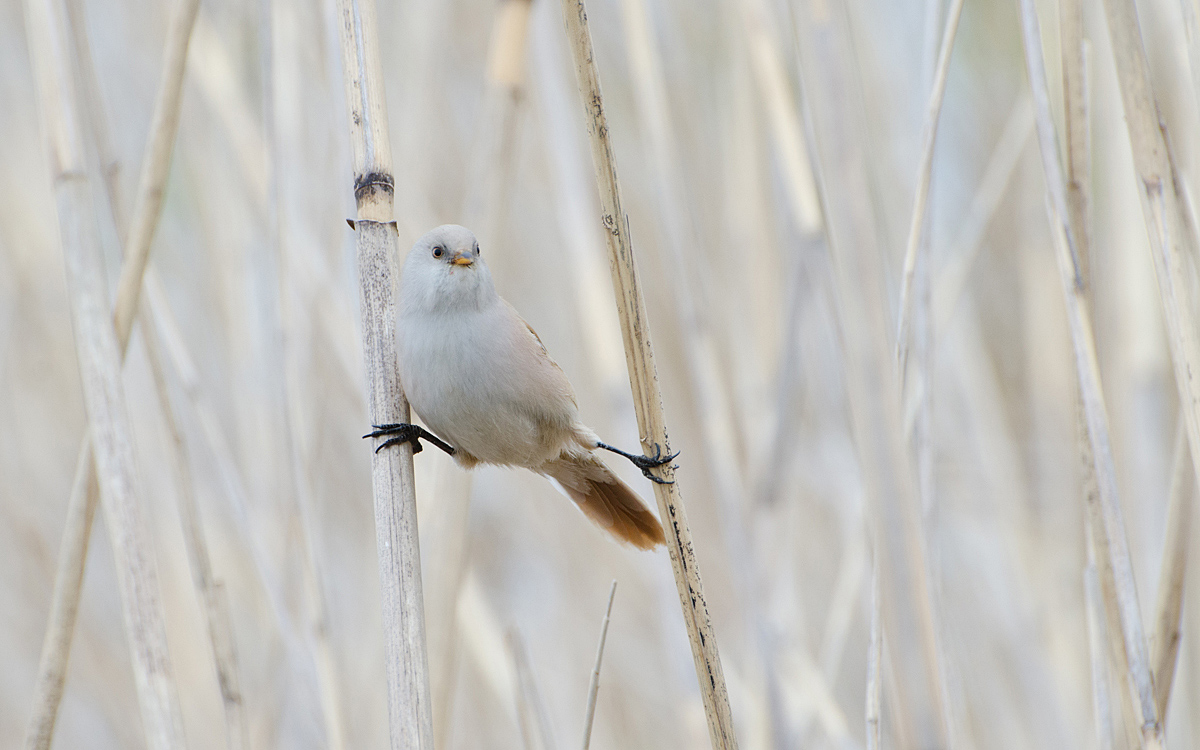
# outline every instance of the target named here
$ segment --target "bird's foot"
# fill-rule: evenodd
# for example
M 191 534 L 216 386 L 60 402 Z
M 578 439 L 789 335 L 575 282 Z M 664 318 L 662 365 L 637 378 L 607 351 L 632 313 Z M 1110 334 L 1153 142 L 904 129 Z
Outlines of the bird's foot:
M 455 449 L 427 430 L 417 425 L 406 423 L 392 423 L 380 425 L 372 425 L 376 430 L 363 436 L 364 439 L 378 437 L 393 436 L 383 442 L 375 449 L 376 453 L 390 446 L 407 442 L 413 446 L 413 454 L 419 453 L 424 448 L 419 441 L 425 439 L 451 456 L 455 455 Z
M 655 443 L 655 454 L 651 456 L 632 454 L 599 441 L 598 447 L 625 457 L 641 470 L 645 477 L 658 484 L 673 484 L 674 482 L 663 479 L 651 473 L 650 469 L 657 468 L 667 464 L 678 456 L 679 452 L 665 456 L 662 453 L 662 448 L 659 444 Z

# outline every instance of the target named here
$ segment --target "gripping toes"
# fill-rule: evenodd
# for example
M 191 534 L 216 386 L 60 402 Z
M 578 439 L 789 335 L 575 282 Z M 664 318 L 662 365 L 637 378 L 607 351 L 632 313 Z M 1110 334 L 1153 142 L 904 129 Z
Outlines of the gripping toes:
M 390 446 L 408 442 L 413 446 L 413 455 L 424 450 L 420 440 L 425 439 L 451 456 L 455 455 L 455 449 L 431 433 L 420 426 L 407 423 L 390 423 L 379 425 L 373 425 L 374 431 L 363 436 L 363 438 L 371 438 L 391 436 L 374 449 L 376 453 Z
M 629 453 L 601 442 L 597 446 L 626 458 L 640 469 L 645 477 L 658 484 L 673 484 L 674 482 L 663 479 L 651 473 L 651 469 L 666 465 L 678 456 L 679 452 L 663 456 L 662 446 L 656 443 L 654 456 L 641 455 Z

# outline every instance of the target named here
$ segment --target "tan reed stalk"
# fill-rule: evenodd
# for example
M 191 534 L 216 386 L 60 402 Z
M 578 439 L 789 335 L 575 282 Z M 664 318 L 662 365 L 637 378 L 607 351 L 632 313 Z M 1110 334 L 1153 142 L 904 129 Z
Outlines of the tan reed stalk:
M 116 308 L 115 325 L 119 340 L 127 343 L 133 323 L 152 240 L 161 212 L 165 187 L 179 119 L 183 80 L 189 42 L 199 5 L 198 0 L 179 0 L 168 34 L 159 89 L 150 126 L 150 134 L 142 164 L 117 290 L 117 300 L 129 299 L 130 303 Z
M 1166 127 L 1159 115 L 1135 7 L 1124 0 L 1105 0 L 1104 4 L 1113 48 L 1127 127 L 1138 177 L 1138 191 L 1152 251 L 1182 411 L 1186 425 L 1195 476 L 1200 476 L 1200 382 L 1193 374 L 1200 371 L 1200 347 L 1190 279 L 1187 273 L 1188 256 L 1196 257 L 1196 237 L 1180 194 L 1181 184 L 1167 137 Z
M 779 659 L 766 635 L 768 629 L 763 619 L 758 567 L 747 516 L 752 507 L 746 499 L 750 485 L 739 455 L 739 429 L 729 385 L 722 370 L 713 327 L 713 301 L 705 299 L 702 275 L 705 264 L 697 262 L 699 242 L 687 206 L 660 55 L 652 36 L 651 18 L 642 0 L 624 0 L 621 4 L 638 116 L 647 138 L 647 155 L 654 166 L 659 224 L 667 253 L 665 265 L 675 270 L 669 275 L 694 406 L 704 440 L 705 463 L 719 508 L 722 534 L 732 566 L 739 612 L 756 660 L 745 663 L 745 679 L 758 702 L 769 707 L 765 715 L 775 727 L 785 727 L 784 717 L 779 715 L 778 683 L 774 666 Z M 804 154 L 803 164 L 783 163 L 790 177 L 811 187 L 812 177 L 804 142 L 794 142 L 794 150 Z M 791 152 L 780 143 L 782 152 Z
M 1165 529 L 1166 533 L 1156 599 L 1154 632 L 1150 642 L 1156 709 L 1161 721 L 1165 724 L 1166 714 L 1174 680 L 1179 649 L 1182 638 L 1182 620 L 1185 577 L 1192 531 L 1196 484 L 1195 476 L 1192 472 L 1186 439 L 1186 431 L 1182 421 L 1178 428 L 1175 444 L 1174 461 Z
M 879 571 L 883 648 L 893 669 L 880 678 L 897 684 L 893 717 L 902 748 L 913 742 L 934 747 L 948 744 L 949 725 L 931 577 L 915 474 L 905 437 L 894 349 L 889 332 L 895 330 L 887 309 L 875 215 L 869 203 L 870 185 L 860 114 L 846 103 L 860 87 L 853 77 L 845 12 L 815 5 L 810 14 L 801 9 L 797 15 L 806 96 L 818 148 L 817 175 L 828 221 L 836 310 L 844 360 L 847 397 Z
M 338 17 L 353 157 L 354 190 L 357 206 L 356 232 L 368 408 L 372 424 L 398 423 L 410 420 L 409 406 L 400 384 L 394 332 L 393 303 L 398 248 L 397 227 L 393 220 L 394 184 L 374 0 L 338 0 Z M 406 443 L 372 455 L 373 480 L 388 693 L 388 711 L 392 750 L 432 750 L 433 737 L 412 455 L 412 446 Z
M 897 360 L 902 378 L 907 365 L 908 343 L 912 304 L 911 295 L 917 264 L 920 260 L 917 251 L 924 249 L 927 254 L 928 242 L 922 242 L 925 224 L 935 144 L 948 76 L 949 64 L 965 0 L 952 0 L 941 40 L 932 88 L 926 110 L 922 133 L 922 144 L 901 281 L 899 317 L 896 342 Z
M 670 276 L 695 407 L 705 442 L 707 465 L 720 513 L 722 534 L 734 569 L 736 597 L 753 658 L 743 662 L 743 682 L 752 693 L 748 703 L 758 703 L 766 710 L 750 712 L 746 721 L 762 718 L 762 726 L 748 728 L 744 736 L 773 733 L 778 744 L 790 743 L 778 665 L 788 657 L 768 636 L 761 594 L 762 564 L 750 526 L 753 503 L 747 498 L 754 483 L 747 476 L 753 468 L 738 460 L 739 428 L 730 379 L 722 371 L 713 322 L 720 314 L 705 295 L 704 264 L 696 262 L 695 248 L 700 245 L 686 199 L 662 60 L 653 38 L 651 18 L 643 0 L 623 0 L 622 7 L 639 119 L 648 138 L 647 154 L 656 169 L 658 214 L 668 255 L 667 265 L 676 270 Z M 817 236 L 823 223 L 803 129 L 775 37 L 767 28 L 767 10 L 759 0 L 744 0 L 739 8 L 751 64 L 768 116 L 791 210 L 801 232 L 807 237 Z M 814 691 L 832 692 L 825 671 L 809 669 L 805 679 L 821 684 Z M 812 661 L 807 652 L 793 660 Z M 790 648 L 804 649 L 803 644 L 788 644 Z M 847 598 L 847 626 L 851 598 Z M 755 477 L 761 487 L 763 477 Z
M 78 110 L 69 17 L 64 3 L 29 1 L 25 7 L 30 50 L 41 100 L 43 126 L 56 198 L 72 315 L 92 439 L 97 479 L 112 541 L 123 612 L 147 744 L 153 750 L 182 747 L 183 733 L 177 690 L 171 672 L 153 547 L 140 503 L 129 423 L 121 387 L 121 346 L 108 314 L 103 266 L 89 192 L 83 133 L 86 129 Z M 53 679 L 65 672 L 66 653 L 54 654 L 56 648 L 70 644 L 69 629 L 62 636 L 54 632 L 63 624 L 73 625 L 78 600 L 55 607 L 56 613 L 69 614 L 69 622 L 53 620 L 45 642 L 49 669 L 41 669 L 27 745 L 36 747 L 49 744 L 62 685 Z M 80 583 L 83 563 L 70 562 L 60 581 Z M 68 531 L 70 541 L 87 540 L 86 529 Z M 85 510 L 80 514 L 68 511 L 69 517 L 86 520 L 91 514 Z M 82 490 L 91 482 L 75 482 Z
M 1116 750 L 1116 741 L 1114 731 L 1109 673 L 1108 647 L 1109 638 L 1106 632 L 1104 606 L 1093 553 L 1094 545 L 1088 543 L 1088 562 L 1083 575 L 1085 611 L 1087 625 L 1092 689 L 1093 720 L 1099 750 Z
M 580 0 L 563 0 L 562 8 L 588 130 L 602 212 L 635 409 L 643 447 L 650 455 L 657 451 L 670 452 L 650 339 L 645 303 L 640 290 L 627 219 L 621 203 L 619 182 L 608 130 L 584 3 Z M 655 471 L 668 484 L 653 484 L 661 518 L 667 534 L 667 545 L 687 630 L 713 748 L 737 748 L 726 686 L 680 491 L 670 464 Z
M 1069 223 L 1075 242 L 1079 291 L 1084 306 L 1091 315 L 1094 305 L 1090 267 L 1091 245 L 1091 143 L 1089 82 L 1082 5 L 1079 0 L 1065 0 L 1060 6 L 1060 40 L 1063 80 L 1066 170 L 1064 191 Z M 1089 571 L 1085 571 L 1085 585 L 1097 587 L 1095 591 L 1085 591 L 1085 601 L 1089 607 L 1099 603 L 1112 624 L 1119 620 L 1119 610 L 1114 608 L 1116 588 L 1108 538 L 1103 526 L 1103 515 L 1095 461 L 1082 391 L 1076 390 L 1076 441 L 1081 493 L 1086 513 Z M 1094 716 L 1101 742 L 1112 742 L 1111 701 L 1106 661 L 1092 666 Z M 1108 636 L 1108 651 L 1102 649 L 1098 656 L 1113 652 L 1123 674 L 1129 667 L 1118 628 L 1100 626 L 1092 629 L 1092 637 Z M 1094 602 L 1089 598 L 1098 592 L 1104 592 Z
M 49 750 L 62 697 L 84 576 L 91 531 L 99 494 L 93 458 L 91 435 L 88 431 L 79 452 L 58 557 L 47 627 L 39 662 L 37 681 L 34 686 L 32 708 L 25 739 L 25 750 Z
M 99 492 L 90 431 L 83 437 L 67 514 L 67 522 L 60 551 L 50 615 L 34 691 L 34 705 L 26 735 L 26 748 L 49 748 L 63 689 L 86 562 L 88 543 Z M 168 32 L 163 71 L 155 107 L 135 215 L 140 231 L 136 244 L 126 242 L 125 258 L 141 258 L 140 268 L 124 262 L 123 275 L 131 280 L 119 291 L 114 314 L 120 360 L 124 357 L 140 290 L 140 282 L 161 203 L 161 191 L 167 175 L 178 118 L 183 68 L 190 33 L 198 7 L 198 0 L 181 0 L 176 9 Z M 92 114 L 91 128 L 104 127 L 95 113 L 101 109 L 81 10 L 73 4 L 63 7 L 65 15 L 60 22 L 69 27 L 70 43 L 64 38 L 57 54 L 70 56 L 72 47 L 85 80 L 80 87 Z M 115 190 L 116 160 L 105 159 L 105 176 L 111 210 L 120 213 Z M 107 128 L 95 132 L 97 141 L 107 145 Z M 118 236 L 125 240 L 124 223 L 117 221 Z M 83 129 L 83 117 L 74 124 Z M 137 286 L 130 286 L 136 273 Z M 151 199 L 158 199 L 154 205 L 147 205 Z M 79 147 L 83 148 L 81 131 Z
M 1127 664 L 1126 676 L 1142 729 L 1142 746 L 1146 748 L 1163 748 L 1162 730 L 1154 707 L 1150 667 L 1141 619 L 1137 607 L 1137 599 L 1127 541 L 1116 488 L 1116 476 L 1094 342 L 1091 336 L 1091 320 L 1082 291 L 1075 283 L 1075 267 L 1060 221 L 1049 206 L 1056 247 L 1080 384 L 1080 390 L 1087 421 L 1087 431 L 1096 468 L 1100 517 L 1093 543 L 1098 543 L 1100 535 L 1106 537 L 1107 545 L 1098 544 L 1098 563 L 1101 556 L 1099 549 L 1106 548 L 1111 563 L 1114 587 L 1111 598 L 1119 615 L 1118 625 L 1123 635 L 1122 648 Z
M 1105 0 L 1104 4 L 1116 65 L 1127 129 L 1132 149 L 1138 191 L 1156 272 L 1181 408 L 1186 426 L 1194 476 L 1200 476 L 1200 383 L 1194 375 L 1200 371 L 1200 338 L 1197 333 L 1195 307 L 1188 267 L 1197 250 L 1196 227 L 1190 225 L 1180 192 L 1181 183 L 1174 163 L 1165 125 L 1159 114 L 1136 10 L 1132 2 Z M 1146 693 L 1151 690 L 1149 685 L 1138 684 L 1143 718 L 1156 703 Z
M 655 166 L 657 209 L 669 255 L 666 264 L 678 270 L 671 276 L 683 346 L 698 414 L 707 444 L 707 465 L 722 507 L 723 527 L 737 538 L 727 538 L 731 554 L 739 568 L 740 586 L 749 586 L 753 578 L 741 501 L 746 486 L 741 465 L 736 459 L 735 435 L 737 426 L 727 389 L 722 377 L 708 308 L 702 297 L 699 265 L 694 254 L 698 243 L 685 207 L 662 66 L 653 41 L 649 15 L 642 0 L 624 0 L 621 5 L 640 122 L 648 137 L 648 152 Z
M 599 686 L 600 671 L 617 583 L 614 578 L 611 586 L 605 615 L 603 619 L 594 666 L 591 675 L 586 710 L 582 746 L 582 750 L 589 750 L 594 716 Z
M 591 153 L 584 155 L 583 134 L 578 129 L 574 76 L 567 72 L 572 67 L 565 39 L 560 35 L 556 14 L 547 11 L 533 31 L 542 37 L 529 48 L 533 58 L 530 71 L 545 118 L 545 158 L 553 167 L 554 215 L 570 261 L 572 296 L 584 341 L 588 364 L 610 405 L 624 404 L 629 400 L 623 347 L 611 281 L 604 273 L 606 253 L 601 246 L 600 231 L 578 231 L 578 227 L 592 225 L 597 208 L 591 174 L 587 168 Z
M 1066 188 L 1050 106 L 1038 21 L 1033 0 L 1021 0 L 1021 17 L 1027 67 L 1032 90 L 1047 191 L 1047 207 L 1060 272 L 1084 414 L 1097 485 L 1098 508 L 1090 505 L 1093 520 L 1098 509 L 1099 523 L 1093 523 L 1093 542 L 1098 545 L 1096 558 L 1102 586 L 1107 588 L 1105 566 L 1111 565 L 1112 591 L 1104 591 L 1109 608 L 1110 628 L 1120 629 L 1130 696 L 1138 713 L 1143 748 L 1162 748 L 1163 738 L 1153 698 L 1152 678 L 1129 551 L 1117 489 L 1116 471 L 1111 449 L 1109 425 L 1101 382 L 1081 261 L 1080 238 L 1075 237 L 1071 217 L 1060 212 L 1067 210 Z M 1120 620 L 1112 622 L 1114 605 Z M 1086 123 L 1075 123 L 1074 128 L 1086 128 Z

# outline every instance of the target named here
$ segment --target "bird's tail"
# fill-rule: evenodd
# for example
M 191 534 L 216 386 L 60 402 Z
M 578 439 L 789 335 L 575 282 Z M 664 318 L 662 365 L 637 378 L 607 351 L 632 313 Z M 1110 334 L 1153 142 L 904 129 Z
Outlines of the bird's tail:
M 539 466 L 539 472 L 554 480 L 576 504 L 588 518 L 618 539 L 640 549 L 648 550 L 664 543 L 663 530 L 656 516 L 645 505 L 637 494 L 623 482 L 594 453 L 580 454 L 570 453 Z

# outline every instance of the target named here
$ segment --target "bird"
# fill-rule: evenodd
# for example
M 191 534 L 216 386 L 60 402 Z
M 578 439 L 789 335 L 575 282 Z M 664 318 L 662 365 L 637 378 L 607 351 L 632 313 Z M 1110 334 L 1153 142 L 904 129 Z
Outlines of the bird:
M 470 469 L 482 464 L 524 468 L 547 477 L 591 520 L 619 541 L 647 551 L 664 543 L 663 527 L 641 498 L 603 462 L 600 449 L 628 458 L 652 482 L 670 483 L 650 471 L 670 463 L 678 454 L 664 455 L 658 445 L 653 456 L 633 454 L 602 442 L 596 433 L 581 421 L 573 387 L 531 326 L 498 294 L 474 233 L 459 225 L 442 225 L 426 233 L 411 247 L 401 272 L 395 322 L 401 384 L 410 406 L 426 427 L 407 423 L 377 425 L 365 438 L 384 438 L 375 451 L 408 441 L 418 453 L 423 439 L 451 455 L 460 467 Z

